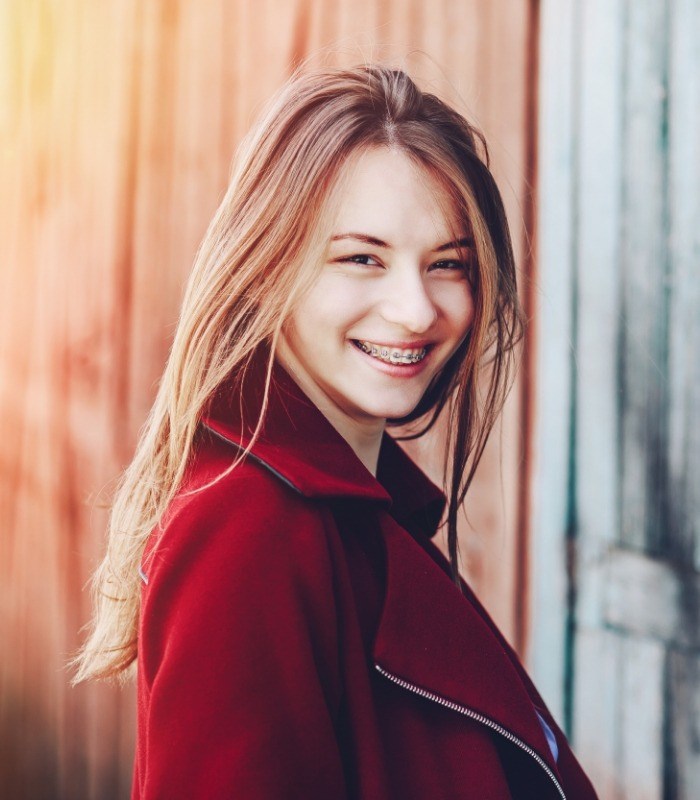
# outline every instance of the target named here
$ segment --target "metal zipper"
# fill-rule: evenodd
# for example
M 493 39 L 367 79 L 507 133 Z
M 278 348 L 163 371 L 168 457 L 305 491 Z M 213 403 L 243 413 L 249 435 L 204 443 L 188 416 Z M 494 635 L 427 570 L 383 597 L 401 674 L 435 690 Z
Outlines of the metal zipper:
M 405 689 L 445 707 L 458 712 L 484 725 L 497 732 L 505 738 L 519 747 L 533 758 L 543 769 L 554 784 L 562 800 L 567 800 L 563 790 L 553 772 L 542 758 L 528 745 L 509 731 L 484 715 L 467 708 L 417 686 L 389 672 L 375 662 L 375 668 L 384 676 L 391 681 Z

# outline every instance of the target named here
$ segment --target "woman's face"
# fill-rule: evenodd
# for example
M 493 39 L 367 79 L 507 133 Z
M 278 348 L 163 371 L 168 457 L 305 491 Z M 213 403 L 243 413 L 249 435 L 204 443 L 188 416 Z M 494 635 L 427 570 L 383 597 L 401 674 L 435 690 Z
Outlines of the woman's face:
M 415 408 L 432 380 L 463 340 L 473 321 L 474 303 L 468 274 L 472 248 L 466 231 L 460 229 L 455 218 L 447 217 L 436 199 L 445 194 L 437 181 L 398 149 L 376 148 L 362 152 L 349 166 L 325 264 L 310 291 L 302 299 L 284 328 L 279 352 L 280 358 L 307 394 L 332 421 L 356 423 L 366 426 L 405 416 Z

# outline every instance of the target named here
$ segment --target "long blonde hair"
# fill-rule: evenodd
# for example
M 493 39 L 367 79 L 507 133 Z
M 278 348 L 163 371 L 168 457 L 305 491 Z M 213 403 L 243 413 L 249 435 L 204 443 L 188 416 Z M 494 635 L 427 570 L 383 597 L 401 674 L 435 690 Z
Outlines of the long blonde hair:
M 428 429 L 447 402 L 454 418 L 448 513 L 448 544 L 454 579 L 458 579 L 456 516 L 490 431 L 507 393 L 513 348 L 521 330 L 512 251 L 501 198 L 488 168 L 486 147 L 480 134 L 460 115 L 432 94 L 421 92 L 405 72 L 378 64 L 347 69 L 329 68 L 295 73 L 274 97 L 237 152 L 229 187 L 200 245 L 186 290 L 174 340 L 153 407 L 141 434 L 133 460 L 123 474 L 114 497 L 106 556 L 93 577 L 94 618 L 90 635 L 77 658 L 75 681 L 123 675 L 136 658 L 140 592 L 139 567 L 147 542 L 179 488 L 193 449 L 194 439 L 205 406 L 227 377 L 244 367 L 262 344 L 270 345 L 270 369 L 279 332 L 294 303 L 311 284 L 325 256 L 342 166 L 366 147 L 398 147 L 438 179 L 474 235 L 476 316 L 469 335 L 409 418 L 392 422 L 425 421 L 420 432 Z M 476 387 L 485 358 L 490 361 L 485 392 L 481 400 Z

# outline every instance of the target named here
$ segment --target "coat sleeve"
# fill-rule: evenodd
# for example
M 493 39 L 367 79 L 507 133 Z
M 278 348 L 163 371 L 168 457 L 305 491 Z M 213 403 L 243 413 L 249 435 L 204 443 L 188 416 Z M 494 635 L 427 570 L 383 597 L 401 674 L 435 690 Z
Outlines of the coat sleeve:
M 319 797 L 345 798 L 345 781 L 333 723 L 341 695 L 332 566 L 323 519 L 315 507 L 273 477 L 246 463 L 225 480 L 191 497 L 176 510 L 145 569 L 149 583 L 144 587 L 139 646 L 139 719 L 134 794 L 139 800 L 244 798 L 254 800 Z

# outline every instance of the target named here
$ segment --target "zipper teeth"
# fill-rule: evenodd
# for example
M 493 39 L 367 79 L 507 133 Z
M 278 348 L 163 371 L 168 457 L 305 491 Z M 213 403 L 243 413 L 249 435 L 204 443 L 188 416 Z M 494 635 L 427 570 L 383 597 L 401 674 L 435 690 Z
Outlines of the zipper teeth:
M 519 738 L 489 718 L 481 714 L 419 687 L 389 672 L 376 663 L 375 668 L 388 679 L 403 688 L 443 706 L 460 713 L 494 730 L 511 742 L 515 744 L 531 756 L 543 769 L 554 784 L 562 800 L 567 799 L 555 775 L 546 763 L 535 751 Z

